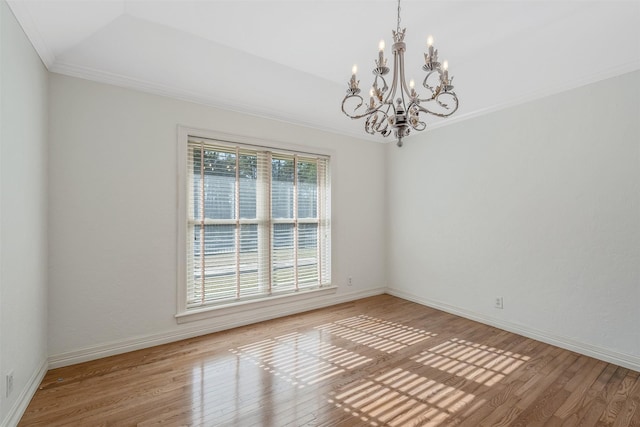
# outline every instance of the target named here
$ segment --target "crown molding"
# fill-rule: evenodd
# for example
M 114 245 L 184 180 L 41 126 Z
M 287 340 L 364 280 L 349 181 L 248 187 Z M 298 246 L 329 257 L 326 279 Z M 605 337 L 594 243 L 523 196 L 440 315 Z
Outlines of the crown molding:
M 170 98 L 247 115 L 259 118 L 271 120 L 321 131 L 368 141 L 379 142 L 377 138 L 351 130 L 323 125 L 292 117 L 291 113 L 270 109 L 260 109 L 252 105 L 240 103 L 227 99 L 210 97 L 170 85 L 155 83 L 132 77 L 88 67 L 56 61 L 49 67 L 49 71 L 64 75 L 139 91 L 146 93 Z
M 54 64 L 55 56 L 53 52 L 38 29 L 29 10 L 29 2 L 16 0 L 7 0 L 7 3 L 19 24 L 25 33 L 47 69 L 51 70 L 51 66 Z
M 542 99 L 585 86 L 632 72 L 640 70 L 640 60 L 638 60 L 612 67 L 589 75 L 577 80 L 568 80 L 560 84 L 541 89 L 519 97 L 507 102 L 490 106 L 464 114 L 458 115 L 445 121 L 441 121 L 430 126 L 428 124 L 428 129 L 434 129 L 450 125 L 499 111 Z
M 226 99 L 208 97 L 201 94 L 179 88 L 174 86 L 150 82 L 136 78 L 83 66 L 55 61 L 48 67 L 49 71 L 69 76 L 130 89 L 183 101 L 194 103 L 264 119 L 266 119 L 349 137 L 369 142 L 387 143 L 394 140 L 374 136 L 344 127 L 338 127 L 315 123 L 299 118 L 292 118 L 292 114 L 282 111 L 257 108 L 255 106 L 236 102 Z M 464 121 L 548 97 L 631 72 L 640 70 L 640 61 L 633 61 L 589 75 L 577 80 L 569 80 L 558 85 L 552 86 L 521 96 L 510 101 L 462 114 L 427 125 L 427 131 L 453 125 Z

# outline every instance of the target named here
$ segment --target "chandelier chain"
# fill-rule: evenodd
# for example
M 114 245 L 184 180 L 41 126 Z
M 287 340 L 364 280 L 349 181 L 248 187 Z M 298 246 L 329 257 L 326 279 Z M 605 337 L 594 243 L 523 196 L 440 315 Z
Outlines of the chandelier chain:
M 397 17 L 397 31 L 399 34 L 400 30 L 401 14 L 400 16 L 401 11 L 400 0 L 398 0 Z

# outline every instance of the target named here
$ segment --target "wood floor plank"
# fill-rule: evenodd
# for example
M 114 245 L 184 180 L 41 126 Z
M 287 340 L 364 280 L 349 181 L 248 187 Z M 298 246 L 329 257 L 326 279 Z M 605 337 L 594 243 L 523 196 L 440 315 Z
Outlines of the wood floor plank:
M 564 420 L 570 417 L 576 413 L 576 409 L 580 407 L 581 403 L 587 396 L 587 391 L 602 373 L 608 363 L 594 359 L 586 359 L 588 364 L 582 369 L 583 375 L 575 375 L 565 386 L 565 390 L 570 393 L 553 415 L 560 420 Z
M 625 378 L 628 371 L 627 369 L 620 367 L 613 367 L 614 371 L 612 375 L 605 384 L 600 383 L 601 387 L 597 387 L 598 391 L 594 398 L 587 407 L 583 417 L 579 420 L 579 425 L 584 426 L 596 426 L 601 416 L 603 415 L 608 404 L 611 400 L 617 389 Z M 597 380 L 602 382 L 604 379 L 602 376 Z
M 543 390 L 536 399 L 530 402 L 521 401 L 517 404 L 523 406 L 524 410 L 512 424 L 514 427 L 519 426 L 529 426 L 533 427 L 545 425 L 547 421 L 569 396 L 571 394 L 564 387 L 582 368 L 588 359 L 579 357 L 576 354 L 572 364 L 567 367 L 561 365 L 555 369 L 559 369 L 559 375 L 549 374 L 547 378 L 555 378 L 546 388 L 544 384 L 539 384 L 536 388 Z
M 640 373 L 384 294 L 336 306 L 49 371 L 24 414 L 19 426 L 295 426 L 578 426 L 640 427 Z
M 638 411 L 640 411 L 639 407 L 640 405 L 640 398 L 635 398 L 636 395 L 640 394 L 638 391 L 640 388 L 640 377 L 637 376 L 634 388 L 630 391 L 630 395 L 633 398 L 626 399 L 623 404 L 614 424 L 613 427 L 627 426 L 631 425 L 634 417 Z
M 608 405 L 600 421 L 604 425 L 628 425 L 630 422 L 637 405 L 631 396 L 634 396 L 638 389 L 640 374 L 630 370 L 626 377 L 623 381 L 620 387 Z

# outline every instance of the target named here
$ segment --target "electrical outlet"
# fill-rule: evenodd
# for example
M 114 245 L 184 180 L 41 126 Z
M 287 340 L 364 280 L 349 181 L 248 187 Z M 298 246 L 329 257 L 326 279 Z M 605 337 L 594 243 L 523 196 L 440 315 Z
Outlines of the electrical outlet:
M 348 277 L 348 286 L 352 286 L 352 277 Z
M 498 297 L 495 298 L 494 307 L 499 309 L 503 309 L 503 297 L 498 296 Z
M 13 390 L 14 378 L 14 373 L 15 372 L 11 371 L 6 375 L 6 397 L 9 397 Z

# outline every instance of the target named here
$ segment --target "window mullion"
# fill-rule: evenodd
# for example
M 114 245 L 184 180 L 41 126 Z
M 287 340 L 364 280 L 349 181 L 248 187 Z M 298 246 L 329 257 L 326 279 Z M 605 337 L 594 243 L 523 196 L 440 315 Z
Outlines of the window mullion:
M 317 176 L 319 201 L 318 204 L 318 220 L 319 236 L 318 247 L 320 252 L 319 265 L 320 270 L 319 281 L 320 286 L 331 281 L 330 272 L 330 252 L 328 247 L 330 244 L 330 236 L 328 232 L 330 228 L 329 220 L 330 212 L 330 196 L 329 191 L 328 168 L 327 161 L 323 159 L 318 159 L 318 172 Z
M 316 228 L 316 249 L 317 269 L 318 285 L 322 287 L 322 258 L 321 249 L 322 245 L 321 230 L 320 219 L 322 218 L 321 203 L 321 194 L 322 192 L 320 183 L 321 181 L 320 160 L 316 159 L 316 189 L 317 187 L 316 196 L 316 216 L 318 220 Z
M 298 175 L 297 171 L 298 165 L 298 156 L 294 154 L 293 161 L 293 221 L 293 225 L 294 237 L 293 235 L 294 245 L 293 265 L 294 273 L 294 279 L 295 291 L 299 290 L 298 267 L 298 220 Z
M 236 263 L 236 298 L 240 298 L 240 281 L 241 277 L 240 266 L 240 236 L 241 238 L 240 230 L 240 182 L 239 175 L 240 171 L 239 162 L 239 147 L 236 147 L 235 168 L 235 239 Z
M 201 150 L 200 157 L 200 179 L 201 177 L 200 186 L 201 199 L 200 208 L 200 253 L 201 275 L 201 303 L 203 304 L 205 300 L 205 224 L 205 170 L 204 147 L 204 143 L 199 146 Z
M 266 265 L 265 269 L 267 274 L 268 292 L 271 293 L 273 288 L 273 282 L 272 265 L 273 261 L 272 252 L 272 238 L 273 234 L 272 215 L 272 203 L 271 192 L 273 183 L 272 182 L 272 153 L 267 151 L 265 160 L 266 164 L 266 186 L 263 193 L 266 200 L 266 232 L 265 242 L 266 240 Z
M 258 180 L 256 194 L 257 200 L 256 213 L 258 224 L 258 274 L 260 287 L 263 293 L 270 293 L 272 288 L 271 263 L 271 236 L 273 224 L 271 220 L 271 153 L 267 152 L 257 152 L 257 158 Z

